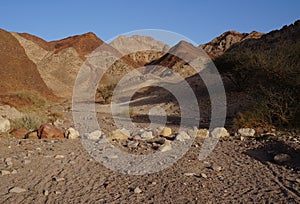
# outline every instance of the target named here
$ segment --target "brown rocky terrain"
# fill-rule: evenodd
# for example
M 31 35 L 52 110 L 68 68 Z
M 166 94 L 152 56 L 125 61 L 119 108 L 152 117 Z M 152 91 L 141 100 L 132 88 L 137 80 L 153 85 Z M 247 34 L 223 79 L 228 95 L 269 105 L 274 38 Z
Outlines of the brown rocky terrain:
M 249 39 L 258 39 L 262 37 L 264 33 L 253 31 L 250 33 L 240 33 L 236 31 L 228 31 L 215 38 L 211 41 L 205 44 L 199 45 L 199 47 L 206 51 L 211 58 L 214 58 L 221 55 L 233 45 L 239 42 Z
M 31 90 L 39 93 L 50 98 L 54 96 L 51 91 L 44 82 L 38 70 L 36 65 L 28 58 L 24 49 L 19 42 L 15 39 L 13 35 L 6 31 L 1 29 L 0 32 L 0 73 L 1 79 L 0 92 L 2 96 L 6 94 L 10 94 L 14 92 L 25 90 Z
M 121 36 L 113 46 L 105 43 L 92 33 L 71 37 L 61 40 L 49 42 L 29 34 L 9 33 L 0 29 L 0 74 L 3 80 L 0 87 L 0 102 L 11 105 L 0 105 L 0 203 L 7 203 L 300 203 L 300 164 L 299 157 L 300 131 L 295 129 L 258 128 L 254 127 L 234 129 L 228 121 L 225 127 L 207 130 L 211 119 L 209 98 L 205 85 L 189 64 L 193 65 L 195 57 L 203 61 L 207 55 L 192 44 L 182 41 L 173 47 L 166 54 L 165 45 L 145 37 L 135 36 L 128 41 L 134 40 L 131 47 L 127 44 L 124 48 L 136 49 L 138 40 L 146 49 L 150 49 L 149 44 L 154 43 L 159 52 L 150 52 L 144 51 L 121 56 L 130 50 L 117 49 L 116 46 L 126 42 L 127 37 Z M 109 58 L 96 65 L 102 67 L 113 60 L 118 59 L 108 70 L 102 81 L 102 85 L 109 85 L 102 90 L 112 92 L 115 84 L 125 74 L 142 65 L 163 66 L 178 72 L 191 85 L 200 104 L 201 114 L 199 127 L 192 127 L 196 138 L 188 131 L 179 131 L 179 124 L 182 119 L 178 102 L 174 96 L 166 90 L 155 87 L 143 80 L 154 73 L 168 79 L 168 74 L 163 69 L 149 70 L 138 77 L 137 85 L 149 85 L 151 88 L 141 89 L 130 99 L 130 118 L 139 130 L 133 132 L 117 127 L 116 119 L 124 120 L 122 112 L 112 119 L 110 104 L 95 104 L 95 116 L 101 126 L 101 130 L 89 129 L 80 133 L 73 128 L 80 129 L 86 122 L 92 124 L 93 113 L 85 110 L 81 113 L 67 101 L 52 103 L 43 110 L 36 106 L 29 110 L 33 112 L 46 111 L 49 115 L 55 110 L 54 119 L 36 127 L 34 122 L 39 119 L 36 114 L 30 117 L 28 113 L 21 113 L 13 107 L 17 99 L 12 103 L 7 95 L 23 89 L 38 92 L 48 99 L 53 93 L 66 99 L 71 97 L 74 81 L 87 56 L 99 45 L 103 45 L 103 56 Z M 109 153 L 111 146 L 102 148 L 103 138 L 120 150 L 121 154 L 146 155 L 160 153 L 166 154 L 150 166 L 158 166 L 166 160 L 178 157 L 169 153 L 179 149 L 176 145 L 191 141 L 191 146 L 183 157 L 164 170 L 150 174 L 132 175 L 130 171 L 114 171 L 108 168 L 102 163 L 95 161 L 91 155 L 96 152 Z M 230 31 L 209 44 L 204 49 L 212 58 L 224 53 L 248 49 L 254 51 L 267 49 L 278 46 L 277 41 L 297 44 L 299 36 L 299 20 L 295 24 L 262 36 L 260 33 L 242 34 Z M 247 93 L 235 91 L 227 78 L 223 76 L 227 97 L 227 116 L 232 122 L 232 116 L 248 102 Z M 160 106 L 167 114 L 166 128 L 160 122 L 156 130 L 148 127 L 152 117 L 160 117 L 156 115 L 149 116 L 149 109 Z M 220 139 L 210 155 L 205 160 L 199 160 L 199 153 L 206 141 L 216 140 L 214 130 L 221 132 Z M 118 158 L 118 154 L 105 157 L 106 164 Z M 82 120 L 77 125 L 71 116 L 76 112 Z M 122 87 L 124 93 L 131 92 L 130 81 Z M 119 164 L 131 167 L 135 164 L 122 159 Z M 16 121 L 21 118 L 18 122 L 27 127 L 13 129 Z M 81 79 L 84 85 L 90 81 L 83 75 Z M 25 102 L 18 102 L 18 108 L 29 105 Z M 85 141 L 93 143 L 93 148 L 87 148 Z M 42 102 L 36 99 L 29 102 L 38 105 Z M 85 68 L 96 68 L 87 63 Z M 293 76 L 297 79 L 297 72 L 292 72 Z M 88 104 L 95 101 L 83 101 Z M 145 172 L 142 167 L 138 172 Z M 185 92 L 184 88 L 177 91 Z M 92 70 L 95 75 L 98 70 Z

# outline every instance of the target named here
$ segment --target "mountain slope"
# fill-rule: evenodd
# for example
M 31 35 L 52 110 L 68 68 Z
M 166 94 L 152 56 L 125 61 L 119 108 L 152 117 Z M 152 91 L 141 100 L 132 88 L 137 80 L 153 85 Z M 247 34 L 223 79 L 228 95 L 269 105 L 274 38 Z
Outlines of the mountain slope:
M 0 29 L 0 79 L 1 77 L 0 92 L 2 94 L 8 94 L 16 91 L 25 90 L 30 90 L 38 92 L 43 95 L 49 97 L 53 94 L 48 88 L 42 79 L 35 64 L 28 58 L 23 48 L 17 40 L 8 32 L 4 30 Z
M 221 55 L 228 49 L 233 45 L 242 41 L 250 39 L 258 39 L 263 36 L 263 33 L 258 32 L 254 31 L 249 34 L 247 33 L 240 33 L 236 31 L 228 31 L 215 38 L 211 41 L 205 44 L 199 45 L 199 47 L 206 51 L 211 58 L 214 58 Z

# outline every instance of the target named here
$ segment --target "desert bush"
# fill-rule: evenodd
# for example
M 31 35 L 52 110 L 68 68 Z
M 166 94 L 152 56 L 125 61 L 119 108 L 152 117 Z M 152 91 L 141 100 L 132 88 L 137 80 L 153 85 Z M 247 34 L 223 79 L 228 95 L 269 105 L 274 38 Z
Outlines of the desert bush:
M 238 50 L 232 50 L 215 59 L 215 63 L 223 77 L 229 78 L 236 87 L 236 91 L 242 91 L 248 94 L 252 101 L 251 105 L 245 110 L 240 112 L 233 121 L 234 126 L 259 126 L 273 125 L 279 127 L 286 127 L 293 126 L 299 127 L 299 109 L 300 70 L 300 40 L 296 41 L 289 41 L 277 42 L 277 44 L 269 45 L 262 47 L 239 48 Z
M 43 110 L 44 110 L 47 103 L 44 97 L 42 97 L 39 93 L 31 91 L 24 90 L 16 93 L 16 95 L 21 99 L 19 100 L 24 100 L 29 104 L 25 106 L 24 105 L 24 109 L 28 109 L 26 111 L 29 109 L 38 110 L 36 109 Z
M 25 128 L 30 131 L 31 131 L 35 130 L 39 128 L 41 124 L 46 123 L 48 120 L 46 116 L 42 114 L 41 115 L 34 113 L 26 113 L 22 118 L 18 119 L 12 121 L 12 127 L 15 128 Z
M 98 97 L 102 98 L 103 99 L 103 103 L 107 104 L 111 103 L 111 99 L 112 99 L 113 92 L 116 86 L 116 84 L 111 84 L 109 85 L 101 86 L 98 88 L 97 89 L 97 93 Z

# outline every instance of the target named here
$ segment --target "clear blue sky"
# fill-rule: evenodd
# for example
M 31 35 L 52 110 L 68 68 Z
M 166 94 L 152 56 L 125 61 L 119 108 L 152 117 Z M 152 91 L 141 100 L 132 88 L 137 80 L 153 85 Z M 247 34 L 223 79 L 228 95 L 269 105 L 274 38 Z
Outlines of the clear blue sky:
M 257 0 L 245 1 L 241 0 L 237 1 L 231 0 L 207 0 L 203 1 L 199 0 L 85 0 L 51 0 L 47 1 L 37 0 L 5 0 L 0 2 L 0 28 L 10 31 L 23 32 L 27 32 L 39 36 L 48 41 L 63 38 L 72 35 L 81 34 L 90 31 L 94 32 L 103 40 L 108 40 L 120 34 L 134 30 L 141 29 L 163 29 L 175 32 L 184 35 L 199 44 L 209 41 L 213 38 L 228 30 L 236 30 L 240 32 L 250 32 L 254 30 L 266 32 L 276 29 L 280 29 L 283 25 L 293 23 L 295 20 L 300 19 L 300 0 Z

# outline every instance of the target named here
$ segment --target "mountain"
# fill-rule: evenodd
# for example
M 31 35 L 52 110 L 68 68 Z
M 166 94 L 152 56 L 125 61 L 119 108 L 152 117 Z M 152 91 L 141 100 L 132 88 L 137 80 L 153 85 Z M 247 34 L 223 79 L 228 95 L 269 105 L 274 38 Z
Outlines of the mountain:
M 200 49 L 189 43 L 185 41 L 180 41 L 168 51 L 168 52 L 158 59 L 151 62 L 147 65 L 151 65 L 155 66 L 156 64 L 155 70 L 156 74 L 164 69 L 167 73 L 169 71 L 162 68 L 166 67 L 171 69 L 177 72 L 183 77 L 188 77 L 196 73 L 196 71 L 188 64 L 192 64 L 192 61 L 196 58 L 198 58 L 202 56 L 204 58 L 202 59 L 207 58 L 205 53 Z M 149 68 L 149 72 L 155 72 L 150 70 L 153 68 Z M 161 68 L 157 67 L 161 65 Z
M 74 83 L 79 70 L 86 60 L 87 56 L 100 46 L 104 45 L 109 52 L 116 56 L 122 56 L 119 52 L 110 46 L 106 44 L 93 33 L 90 32 L 85 34 L 73 36 L 60 40 L 48 42 L 42 39 L 32 35 L 24 33 L 12 33 L 12 34 L 24 48 L 27 55 L 36 65 L 41 76 L 46 84 L 53 92 L 57 96 L 64 98 L 71 98 L 73 91 Z M 129 70 L 134 69 L 133 65 L 138 66 L 128 58 L 118 60 L 115 65 L 110 68 L 115 71 L 109 71 L 104 78 L 105 83 L 116 83 L 112 81 L 118 79 L 117 75 L 121 75 Z M 104 64 L 111 59 L 107 59 L 107 60 Z
M 230 84 L 238 92 L 248 94 L 247 98 L 251 99 L 251 105 L 249 109 L 241 113 L 236 121 L 240 122 L 239 126 L 256 126 L 265 124 L 285 127 L 292 126 L 299 127 L 300 115 L 300 102 L 299 98 L 300 82 L 300 20 L 288 26 L 285 26 L 279 30 L 275 30 L 268 33 L 257 39 L 247 39 L 233 45 L 222 55 L 214 59 L 214 62 L 224 79 L 229 79 L 226 88 L 230 91 Z
M 166 44 L 160 41 L 158 41 L 153 38 L 149 36 L 145 36 L 135 35 L 128 37 L 124 35 L 121 35 L 114 40 L 109 44 L 123 54 L 127 53 L 131 53 L 136 51 L 139 50 L 144 51 L 152 49 L 159 51 L 167 52 L 169 50 L 169 46 Z
M 250 33 L 240 33 L 236 31 L 228 31 L 215 38 L 211 41 L 205 44 L 199 45 L 199 47 L 206 51 L 211 58 L 214 58 L 221 55 L 233 45 L 242 41 L 250 39 L 258 39 L 262 37 L 264 33 L 253 31 Z
M 114 40 L 109 44 L 117 50 L 122 54 L 126 54 L 134 61 L 140 66 L 142 66 L 150 62 L 159 58 L 168 51 L 170 47 L 168 45 L 149 36 L 145 36 L 135 35 L 128 37 L 124 35 L 121 35 Z
M 39 93 L 50 98 L 54 95 L 52 93 L 42 79 L 40 74 L 35 63 L 32 62 L 28 57 L 24 49 L 15 37 L 10 33 L 4 30 L 0 29 L 0 76 L 1 80 L 0 91 L 1 95 L 9 94 L 20 91 L 25 90 L 31 90 Z

